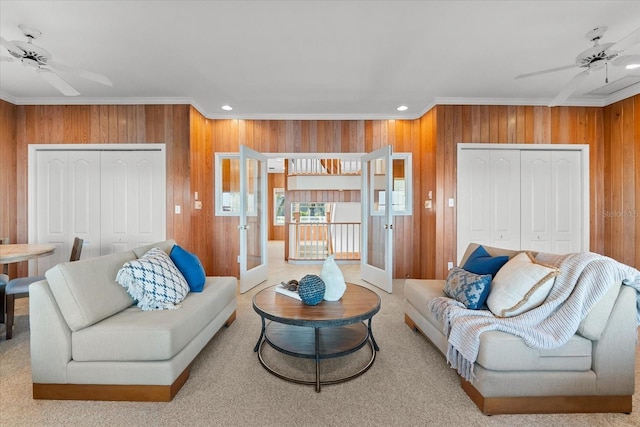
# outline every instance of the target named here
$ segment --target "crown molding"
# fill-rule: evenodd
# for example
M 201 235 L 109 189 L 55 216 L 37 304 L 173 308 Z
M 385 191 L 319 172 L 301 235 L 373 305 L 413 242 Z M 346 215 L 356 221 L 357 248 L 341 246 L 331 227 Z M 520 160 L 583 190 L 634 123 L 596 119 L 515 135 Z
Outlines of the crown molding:
M 17 105 L 146 105 L 169 104 L 179 105 L 186 104 L 194 104 L 193 100 L 189 98 L 175 97 L 159 97 L 111 98 L 63 97 L 30 97 L 18 98 L 12 97 L 4 92 L 0 92 L 0 98 L 7 96 L 13 98 L 11 102 Z
M 604 107 L 609 105 L 627 98 L 640 94 L 640 82 L 634 84 L 623 89 L 613 93 L 607 97 L 604 101 Z
M 439 97 L 435 99 L 435 105 L 501 105 L 524 106 L 547 106 L 553 100 L 550 98 L 461 98 Z M 564 102 L 562 106 L 589 107 L 601 107 L 605 105 L 604 100 L 595 98 L 587 99 L 582 99 L 568 100 Z
M 239 120 L 413 120 L 418 119 L 438 105 L 494 105 L 533 106 L 547 106 L 552 99 L 542 98 L 475 98 L 453 97 L 435 97 L 422 109 L 415 114 L 411 113 L 403 114 L 346 114 L 342 113 L 330 114 L 289 114 L 285 113 L 271 114 L 267 113 L 255 114 L 244 114 L 229 112 L 218 112 L 212 113 L 206 112 L 193 98 L 177 97 L 96 98 L 68 97 L 36 97 L 18 98 L 0 90 L 0 99 L 16 105 L 155 105 L 159 104 L 180 105 L 190 105 L 207 119 L 218 120 L 230 119 Z M 587 107 L 603 107 L 630 97 L 640 94 L 640 82 L 616 92 L 603 99 L 585 99 L 569 100 L 563 103 L 563 106 Z
M 237 114 L 228 114 L 216 113 L 214 114 L 202 114 L 208 119 L 226 119 L 249 120 L 411 120 L 421 117 L 419 116 L 415 117 L 406 115 L 398 115 L 390 114 L 386 115 L 378 114 L 285 114 L 251 114 L 247 115 Z
M 0 99 L 1 99 L 7 102 L 11 103 L 15 105 L 19 105 L 18 103 L 18 99 L 11 95 L 6 93 L 6 92 L 0 90 Z

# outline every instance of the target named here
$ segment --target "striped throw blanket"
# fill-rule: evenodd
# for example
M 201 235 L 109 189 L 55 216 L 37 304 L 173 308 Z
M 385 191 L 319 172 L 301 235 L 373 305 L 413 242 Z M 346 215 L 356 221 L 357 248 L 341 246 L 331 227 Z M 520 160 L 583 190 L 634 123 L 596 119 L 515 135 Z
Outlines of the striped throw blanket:
M 508 318 L 497 318 L 489 310 L 468 310 L 461 303 L 446 297 L 439 297 L 431 301 L 429 308 L 443 323 L 443 332 L 448 338 L 447 362 L 463 377 L 469 381 L 473 379 L 473 367 L 478 354 L 481 334 L 486 331 L 499 330 L 521 337 L 528 346 L 538 349 L 550 349 L 562 346 L 575 334 L 580 323 L 613 283 L 621 283 L 634 287 L 640 294 L 640 271 L 604 256 L 588 252 L 564 255 L 538 254 L 537 259 L 542 262 L 556 266 L 561 270 L 544 304 L 520 315 Z M 640 298 L 637 300 L 638 318 L 640 322 Z

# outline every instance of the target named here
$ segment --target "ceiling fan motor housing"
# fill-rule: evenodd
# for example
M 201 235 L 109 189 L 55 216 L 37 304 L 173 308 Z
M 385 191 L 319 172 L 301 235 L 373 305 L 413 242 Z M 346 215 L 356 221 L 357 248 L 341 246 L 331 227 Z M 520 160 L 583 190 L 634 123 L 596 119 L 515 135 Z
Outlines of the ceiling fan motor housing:
M 40 65 L 46 65 L 52 57 L 50 53 L 46 50 L 38 46 L 28 42 L 16 41 L 11 42 L 23 52 L 21 55 L 20 52 L 9 51 L 10 54 L 16 58 L 23 59 L 23 58 L 32 60 L 36 62 Z
M 603 44 L 598 44 L 580 53 L 576 58 L 576 63 L 579 67 L 583 67 L 588 68 L 593 64 L 599 61 L 608 61 L 613 59 L 619 54 L 612 52 L 606 52 L 610 47 L 614 45 L 614 43 L 607 43 Z

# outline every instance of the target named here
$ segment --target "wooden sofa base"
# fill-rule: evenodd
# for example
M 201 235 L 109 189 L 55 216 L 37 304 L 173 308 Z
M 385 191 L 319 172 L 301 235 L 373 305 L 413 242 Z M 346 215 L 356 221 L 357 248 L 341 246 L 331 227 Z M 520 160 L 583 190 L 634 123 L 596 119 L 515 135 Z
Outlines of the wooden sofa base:
M 515 397 L 500 397 L 486 398 L 469 382 L 461 378 L 461 387 L 484 415 L 513 414 L 541 414 L 564 413 L 632 413 L 632 396 L 628 395 L 616 396 L 547 396 Z M 409 316 L 405 314 L 405 323 L 413 330 L 418 332 L 426 338 L 431 341 Z
M 503 397 L 485 398 L 471 383 L 461 378 L 461 387 L 482 412 L 487 415 L 504 414 L 541 414 L 564 413 L 632 413 L 632 396 L 628 395 L 618 396 L 555 396 Z
M 103 384 L 55 384 L 33 383 L 33 399 L 64 400 L 85 400 L 108 401 L 134 401 L 167 402 L 172 400 L 188 379 L 190 372 L 190 366 L 188 366 L 171 385 L 125 385 Z M 235 309 L 223 325 L 228 328 L 236 318 Z
M 102 384 L 51 384 L 33 383 L 33 398 L 38 399 L 61 400 L 88 400 L 111 401 L 132 401 L 167 402 L 172 400 L 187 380 L 190 372 L 190 367 L 187 367 L 176 379 L 171 385 L 124 385 Z

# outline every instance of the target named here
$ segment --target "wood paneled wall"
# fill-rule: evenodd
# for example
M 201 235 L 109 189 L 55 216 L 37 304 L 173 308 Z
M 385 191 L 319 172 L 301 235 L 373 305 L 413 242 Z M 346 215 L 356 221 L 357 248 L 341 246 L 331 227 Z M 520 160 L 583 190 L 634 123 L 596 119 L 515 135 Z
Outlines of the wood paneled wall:
M 626 264 L 633 265 L 640 270 L 640 107 L 640 95 L 610 105 L 604 108 L 604 125 L 605 143 L 602 148 L 603 180 L 600 184 L 602 202 L 595 214 L 602 226 L 599 237 L 603 247 L 603 253 Z
M 252 120 L 207 120 L 197 110 L 192 109 L 191 131 L 192 143 L 192 152 L 197 151 L 208 159 L 212 159 L 215 152 L 238 152 L 241 145 L 266 153 L 324 153 L 328 152 L 363 153 L 390 144 L 394 146 L 394 151 L 412 151 L 418 138 L 419 121 L 365 121 L 361 120 L 345 121 L 310 121 L 290 120 L 274 121 Z M 199 231 L 199 235 L 214 243 L 213 258 L 207 257 L 208 263 L 217 274 L 239 275 L 239 267 L 236 259 L 239 252 L 238 217 L 223 217 L 215 216 L 213 193 L 214 168 L 196 169 L 195 163 L 192 168 L 192 191 L 203 191 L 197 189 L 209 189 L 205 194 L 212 199 L 206 204 L 207 208 L 193 217 L 192 228 Z M 413 259 L 407 260 L 406 256 L 419 259 L 419 253 L 411 247 L 406 248 L 406 241 L 418 243 L 419 239 L 412 226 L 413 217 L 403 217 L 396 222 L 397 231 L 395 238 L 397 253 L 395 272 L 403 278 L 414 265 Z M 292 201 L 359 201 L 359 197 L 348 191 L 309 192 L 288 192 L 287 213 Z M 419 170 L 414 167 L 414 174 Z
M 461 142 L 535 143 L 582 143 L 590 145 L 590 177 L 591 249 L 636 267 L 640 267 L 640 196 L 637 189 L 640 182 L 640 94 L 606 107 L 468 106 L 452 105 L 436 106 L 419 119 L 406 121 L 388 120 L 310 121 L 288 120 L 207 120 L 193 107 L 179 105 L 127 106 L 17 106 L 0 101 L 0 188 L 3 192 L 0 231 L 14 241 L 27 242 L 27 220 L 27 143 L 109 143 L 162 142 L 167 144 L 168 164 L 167 189 L 167 235 L 199 255 L 208 274 L 239 275 L 237 217 L 215 217 L 214 212 L 214 152 L 237 152 L 242 144 L 262 152 L 368 152 L 388 144 L 397 152 L 412 152 L 414 216 L 396 218 L 394 277 L 442 278 L 446 276 L 446 262 L 456 260 L 456 210 L 447 206 L 447 198 L 456 198 L 456 143 Z M 320 195 L 300 194 L 299 199 L 351 200 L 357 196 L 341 192 Z M 196 190 L 204 209 L 192 209 Z M 423 208 L 430 190 L 433 197 L 433 209 Z M 182 215 L 173 214 L 173 205 L 182 205 Z
M 17 201 L 16 182 L 17 159 L 16 152 L 16 106 L 0 99 L 0 238 L 9 238 L 9 243 L 14 243 L 17 241 L 16 218 L 17 213 L 16 206 Z M 11 277 L 15 277 L 16 271 L 15 266 L 9 265 L 9 272 Z
M 188 247 L 191 240 L 191 231 L 189 227 L 190 186 L 189 163 L 189 105 L 133 105 L 111 106 L 93 105 L 91 106 L 17 106 L 15 118 L 15 157 L 17 161 L 15 172 L 15 211 L 16 219 L 15 230 L 17 242 L 28 242 L 27 219 L 27 156 L 29 144 L 63 144 L 124 143 L 165 143 L 167 156 L 167 237 L 175 239 Z M 26 263 L 21 263 L 18 274 L 22 275 L 27 274 Z M 181 205 L 183 214 L 174 215 L 174 205 Z
M 268 215 L 269 227 L 268 240 L 285 240 L 285 225 L 274 225 L 274 201 L 273 196 L 275 188 L 285 188 L 285 173 L 268 173 L 268 192 L 267 196 L 268 200 Z M 286 205 L 285 207 L 285 214 L 286 212 Z
M 605 189 L 603 183 L 608 181 L 612 187 L 623 185 L 623 179 L 606 172 L 604 151 L 607 145 L 604 132 L 602 108 L 578 107 L 490 106 L 469 106 L 448 105 L 435 107 L 433 113 L 437 118 L 431 120 L 429 126 L 437 126 L 435 131 L 423 136 L 425 143 L 435 136 L 435 184 L 436 190 L 434 207 L 435 213 L 435 246 L 431 248 L 435 253 L 435 271 L 421 272 L 425 277 L 445 278 L 447 261 L 456 261 L 456 208 L 447 207 L 448 198 L 456 198 L 456 187 L 457 143 L 529 143 L 588 144 L 590 148 L 590 214 L 591 218 L 590 237 L 591 251 L 608 254 L 603 238 L 604 224 L 602 213 L 605 208 Z M 429 122 L 429 113 L 420 120 Z M 633 184 L 626 183 L 628 191 Z M 639 244 L 636 236 L 634 244 Z

